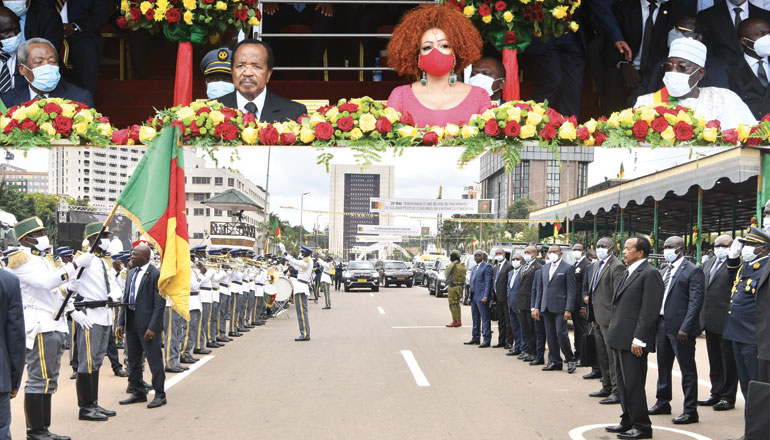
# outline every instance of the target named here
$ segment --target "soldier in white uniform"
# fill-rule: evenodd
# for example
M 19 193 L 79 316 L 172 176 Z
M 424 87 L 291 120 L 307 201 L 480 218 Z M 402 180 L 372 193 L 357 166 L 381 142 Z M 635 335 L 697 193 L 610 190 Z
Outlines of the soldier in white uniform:
M 209 338 L 208 338 L 210 323 L 212 300 L 212 283 L 211 278 L 214 271 L 208 271 L 203 262 L 199 259 L 196 269 L 201 277 L 200 291 L 201 313 L 197 334 L 195 336 L 197 340 L 196 348 L 193 351 L 194 354 L 210 354 L 212 351 L 205 347 L 211 347 Z
M 232 271 L 228 264 L 223 264 L 221 269 L 219 270 L 221 277 L 219 284 L 220 300 L 218 326 L 218 334 L 217 341 L 222 342 L 229 342 L 233 340 L 227 336 L 227 319 L 229 319 L 229 312 L 232 300 L 231 295 L 231 277 Z
M 284 245 L 279 243 L 280 248 L 289 264 L 297 270 L 297 281 L 294 287 L 295 306 L 297 307 L 297 315 L 300 333 L 300 337 L 294 339 L 297 341 L 310 341 L 310 336 L 309 323 L 307 307 L 307 296 L 309 292 L 309 286 L 313 279 L 313 263 L 310 257 L 312 251 L 308 246 L 301 245 L 301 259 L 295 259 L 286 253 Z
M 189 304 L 189 315 L 190 319 L 187 323 L 183 345 L 183 349 L 181 363 L 196 363 L 199 359 L 193 357 L 191 352 L 198 348 L 198 331 L 200 323 L 201 311 L 200 287 L 203 278 L 195 266 L 194 261 L 195 257 L 191 254 L 191 278 Z
M 256 308 L 254 315 L 253 322 L 255 326 L 261 326 L 266 323 L 261 319 L 265 312 L 264 287 L 266 280 L 266 271 L 262 268 L 257 268 L 254 281 L 255 286 Z
M 327 256 L 327 257 L 318 259 L 318 264 L 322 267 L 323 271 L 320 282 L 321 288 L 324 296 L 325 302 L 325 306 L 321 309 L 331 309 L 330 292 L 330 286 L 332 281 L 331 274 L 333 267 L 332 258 Z
M 238 337 L 242 336 L 238 314 L 242 300 L 242 273 L 240 265 L 235 258 L 239 255 L 240 251 L 234 249 L 230 254 L 233 262 L 230 273 L 230 299 L 231 303 L 229 309 L 230 317 L 228 337 Z

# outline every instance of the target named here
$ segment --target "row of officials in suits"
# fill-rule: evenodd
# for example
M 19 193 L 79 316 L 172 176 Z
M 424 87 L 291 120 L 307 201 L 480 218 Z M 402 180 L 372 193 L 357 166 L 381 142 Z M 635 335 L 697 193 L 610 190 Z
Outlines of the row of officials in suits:
M 593 370 L 584 379 L 601 379 L 602 389 L 589 394 L 603 404 L 620 404 L 622 411 L 620 423 L 605 429 L 621 438 L 652 438 L 651 416 L 672 414 L 673 363 L 676 359 L 681 372 L 681 385 L 684 397 L 682 413 L 671 420 L 675 425 L 699 422 L 698 408 L 711 407 L 717 411 L 734 410 L 738 384 L 746 403 L 745 439 L 767 439 L 770 427 L 767 415 L 770 384 L 770 292 L 768 256 L 770 252 L 770 234 L 764 230 L 752 227 L 745 237 L 733 240 L 728 234 L 718 237 L 713 244 L 714 255 L 700 267 L 685 258 L 685 240 L 676 236 L 665 239 L 660 270 L 650 262 L 651 242 L 643 236 L 629 238 L 617 256 L 615 243 L 609 238 L 599 239 L 590 262 L 581 244 L 572 245 L 575 261 L 572 265 L 563 258 L 561 245 L 550 245 L 544 262 L 534 244 L 508 258 L 503 249 L 496 249 L 491 264 L 486 253 L 480 250 L 475 252 L 468 303 L 471 307 L 473 322 L 471 339 L 464 344 L 484 348 L 492 345 L 490 314 L 494 313 L 498 321 L 498 343 L 492 347 L 509 348 L 508 354 L 532 365 L 543 365 L 543 371 L 561 371 L 566 361 L 568 373 L 573 373 L 582 361 Z M 695 356 L 696 339 L 705 332 L 711 388 L 707 399 L 698 400 L 698 379 Z M 656 354 L 658 375 L 654 404 L 649 408 L 645 390 L 649 353 Z M 571 345 L 567 329 L 570 319 L 574 327 L 575 350 Z M 461 262 L 453 260 L 446 272 Z

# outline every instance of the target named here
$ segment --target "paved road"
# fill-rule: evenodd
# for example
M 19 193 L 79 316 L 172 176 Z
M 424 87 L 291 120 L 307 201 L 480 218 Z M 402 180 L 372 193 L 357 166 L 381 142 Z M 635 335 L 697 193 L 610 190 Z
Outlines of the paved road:
M 529 439 L 615 439 L 600 428 L 589 429 L 583 436 L 570 436 L 569 431 L 582 426 L 618 422 L 620 406 L 602 406 L 586 395 L 601 388 L 599 381 L 580 378 L 590 370 L 582 368 L 572 375 L 563 372 L 545 372 L 504 355 L 503 349 L 483 349 L 461 344 L 470 338 L 470 328 L 447 329 L 442 326 L 450 319 L 446 298 L 437 299 L 422 288 L 384 288 L 379 292 L 333 292 L 333 310 L 321 310 L 322 304 L 310 304 L 311 342 L 293 342 L 299 331 L 293 310 L 290 319 L 278 318 L 215 351 L 189 373 L 167 376 L 169 405 L 150 411 L 142 405 L 118 406 L 118 400 L 125 398 L 126 380 L 114 377 L 108 369 L 102 372 L 100 405 L 118 411 L 118 416 L 102 423 L 78 421 L 74 382 L 68 379 L 69 367 L 53 400 L 53 431 L 79 439 L 128 438 L 179 439 L 243 438 L 329 439 L 458 439 L 476 436 Z M 707 408 L 700 410 L 701 423 L 682 427 L 700 438 L 655 429 L 655 439 L 722 439 L 738 437 L 742 430 L 743 404 L 740 400 L 736 410 L 719 413 Z M 700 338 L 697 351 L 702 397 L 708 393 L 705 341 Z M 22 398 L 12 400 L 14 439 L 24 439 Z M 428 384 L 418 381 L 406 361 L 410 352 Z M 653 404 L 656 370 L 652 367 L 648 376 L 648 401 Z M 673 405 L 676 416 L 682 405 L 681 386 L 676 380 Z M 674 429 L 669 416 L 654 416 L 653 425 Z M 462 309 L 465 326 L 471 323 L 469 306 Z

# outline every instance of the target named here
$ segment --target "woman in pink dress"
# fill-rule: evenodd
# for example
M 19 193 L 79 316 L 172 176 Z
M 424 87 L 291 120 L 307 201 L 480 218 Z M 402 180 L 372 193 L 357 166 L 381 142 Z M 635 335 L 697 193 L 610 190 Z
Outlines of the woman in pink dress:
M 476 28 L 463 14 L 448 6 L 424 5 L 407 12 L 395 29 L 387 48 L 389 65 L 400 75 L 419 78 L 415 82 L 395 88 L 390 94 L 387 104 L 402 114 L 402 121 L 412 121 L 417 127 L 434 126 L 444 126 L 449 123 L 461 125 L 467 123 L 472 115 L 482 113 L 491 106 L 490 96 L 484 89 L 457 81 L 456 74 L 481 57 L 482 40 Z

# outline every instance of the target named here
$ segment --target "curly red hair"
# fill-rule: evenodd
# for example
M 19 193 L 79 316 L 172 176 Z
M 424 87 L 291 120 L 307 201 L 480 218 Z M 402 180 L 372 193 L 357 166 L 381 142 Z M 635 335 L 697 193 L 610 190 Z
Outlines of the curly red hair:
M 430 29 L 441 29 L 446 35 L 456 59 L 455 72 L 460 72 L 467 66 L 481 58 L 483 42 L 478 31 L 469 19 L 452 7 L 433 5 L 422 5 L 411 10 L 404 15 L 394 30 L 392 38 L 387 47 L 388 63 L 399 75 L 419 77 L 420 71 L 418 66 L 419 48 L 422 35 Z

